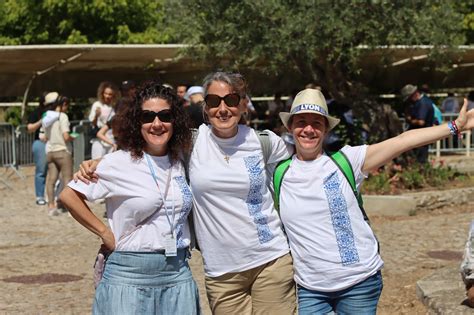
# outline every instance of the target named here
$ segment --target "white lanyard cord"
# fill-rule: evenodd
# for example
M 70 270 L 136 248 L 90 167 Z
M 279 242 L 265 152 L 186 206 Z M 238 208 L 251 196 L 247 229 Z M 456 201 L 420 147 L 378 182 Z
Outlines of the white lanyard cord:
M 168 194 L 170 184 L 172 167 L 170 166 L 168 173 L 165 189 L 165 193 L 164 196 L 159 186 L 158 179 L 153 166 L 152 167 L 150 156 L 146 153 L 144 153 L 146 159 L 152 176 L 154 180 L 160 194 L 162 198 L 163 205 L 165 205 L 167 196 Z M 171 220 L 169 216 L 167 207 L 165 206 L 165 214 L 170 227 L 170 233 L 173 237 L 173 232 L 176 224 L 174 223 L 176 212 L 175 213 L 174 194 L 174 185 L 170 185 L 172 186 L 172 213 Z

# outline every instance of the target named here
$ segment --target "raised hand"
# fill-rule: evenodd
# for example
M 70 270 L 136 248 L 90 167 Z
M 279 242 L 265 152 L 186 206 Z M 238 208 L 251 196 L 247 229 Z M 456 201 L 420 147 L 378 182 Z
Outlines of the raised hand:
M 467 111 L 468 102 L 466 98 L 464 98 L 464 102 L 459 114 L 458 118 L 455 121 L 457 126 L 460 131 L 465 131 L 474 128 L 474 109 Z

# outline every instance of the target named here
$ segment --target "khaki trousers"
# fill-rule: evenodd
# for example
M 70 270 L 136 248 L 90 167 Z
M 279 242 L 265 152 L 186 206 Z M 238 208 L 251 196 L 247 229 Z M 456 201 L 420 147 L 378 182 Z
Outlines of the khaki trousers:
M 258 314 L 287 315 L 296 313 L 296 295 L 293 277 L 292 259 L 289 253 L 268 263 L 246 271 L 235 273 L 229 273 L 215 278 L 207 277 L 205 278 L 207 294 L 212 313 L 217 315 L 224 314 L 240 314 L 245 315 Z
M 46 187 L 49 204 L 53 204 L 54 202 L 55 191 L 54 190 L 56 182 L 60 173 L 63 187 L 66 187 L 68 183 L 72 180 L 73 166 L 73 161 L 71 153 L 66 152 L 68 151 L 62 150 L 64 151 L 49 152 L 47 153 L 48 173 L 47 171 Z

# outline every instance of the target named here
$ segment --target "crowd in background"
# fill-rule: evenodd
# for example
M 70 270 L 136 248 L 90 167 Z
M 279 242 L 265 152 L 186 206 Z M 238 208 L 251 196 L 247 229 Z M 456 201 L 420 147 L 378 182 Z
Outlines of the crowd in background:
M 40 97 L 39 106 L 30 115 L 28 121 L 28 132 L 34 132 L 34 140 L 32 150 L 36 167 L 35 178 L 36 204 L 41 205 L 47 204 L 45 197 L 45 187 L 48 187 L 48 199 L 58 195 L 58 183 L 51 188 L 59 173 L 69 179 L 68 171 L 72 166 L 67 163 L 53 163 L 51 149 L 55 152 L 61 151 L 71 154 L 70 148 L 73 137 L 58 137 L 64 140 L 64 145 L 52 149 L 47 147 L 46 127 L 42 122 L 42 116 L 52 107 L 62 104 L 58 109 L 61 114 L 62 127 L 61 132 L 69 132 L 69 120 L 67 112 L 70 101 L 67 97 L 61 96 L 56 92 L 46 92 Z M 442 120 L 441 113 L 458 113 L 460 108 L 460 96 L 450 92 L 438 105 L 429 97 L 430 91 L 426 84 L 418 87 L 408 84 L 400 91 L 404 107 L 398 111 L 388 104 L 381 103 L 382 118 L 387 122 L 387 127 L 380 130 L 382 139 L 392 137 L 407 129 L 414 129 L 439 124 Z M 119 86 L 109 81 L 102 82 L 98 85 L 96 100 L 88 110 L 87 118 L 91 124 L 89 134 L 92 158 L 96 159 L 118 149 L 114 136 L 114 125 L 118 124 L 120 115 L 133 98 L 137 85 L 133 80 L 125 80 Z M 332 113 L 342 121 L 339 127 L 330 132 L 325 141 L 326 149 L 331 152 L 339 150 L 345 144 L 357 145 L 367 143 L 370 129 L 354 112 L 352 106 L 335 100 L 327 91 L 314 84 L 309 84 L 304 87 L 321 90 Z M 247 107 L 242 119 L 250 126 L 260 129 L 268 129 L 285 137 L 286 131 L 278 116 L 280 112 L 288 112 L 298 90 L 294 89 L 285 98 L 281 92 L 276 92 L 270 101 L 253 102 L 250 95 L 246 95 Z M 204 90 L 202 86 L 179 84 L 174 87 L 181 105 L 190 119 L 191 128 L 197 128 L 207 121 L 203 113 L 204 103 Z M 414 156 L 419 163 L 427 162 L 428 152 L 428 145 L 414 151 Z M 61 204 L 49 203 L 49 214 L 58 215 L 62 208 Z M 474 90 L 468 93 L 468 109 L 474 108 Z M 65 154 L 63 160 L 69 160 L 69 156 Z M 400 118 L 404 118 L 405 126 L 402 125 Z M 50 176 L 47 182 L 48 168 Z

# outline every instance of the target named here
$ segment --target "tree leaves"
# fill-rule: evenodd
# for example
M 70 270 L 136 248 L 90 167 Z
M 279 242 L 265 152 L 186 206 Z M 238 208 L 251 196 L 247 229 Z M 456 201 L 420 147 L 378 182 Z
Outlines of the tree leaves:
M 4 0 L 0 2 L 0 44 L 59 44 L 68 43 L 72 44 L 85 43 L 166 43 L 172 38 L 172 30 L 164 26 L 164 18 L 163 1 L 127 0 Z

